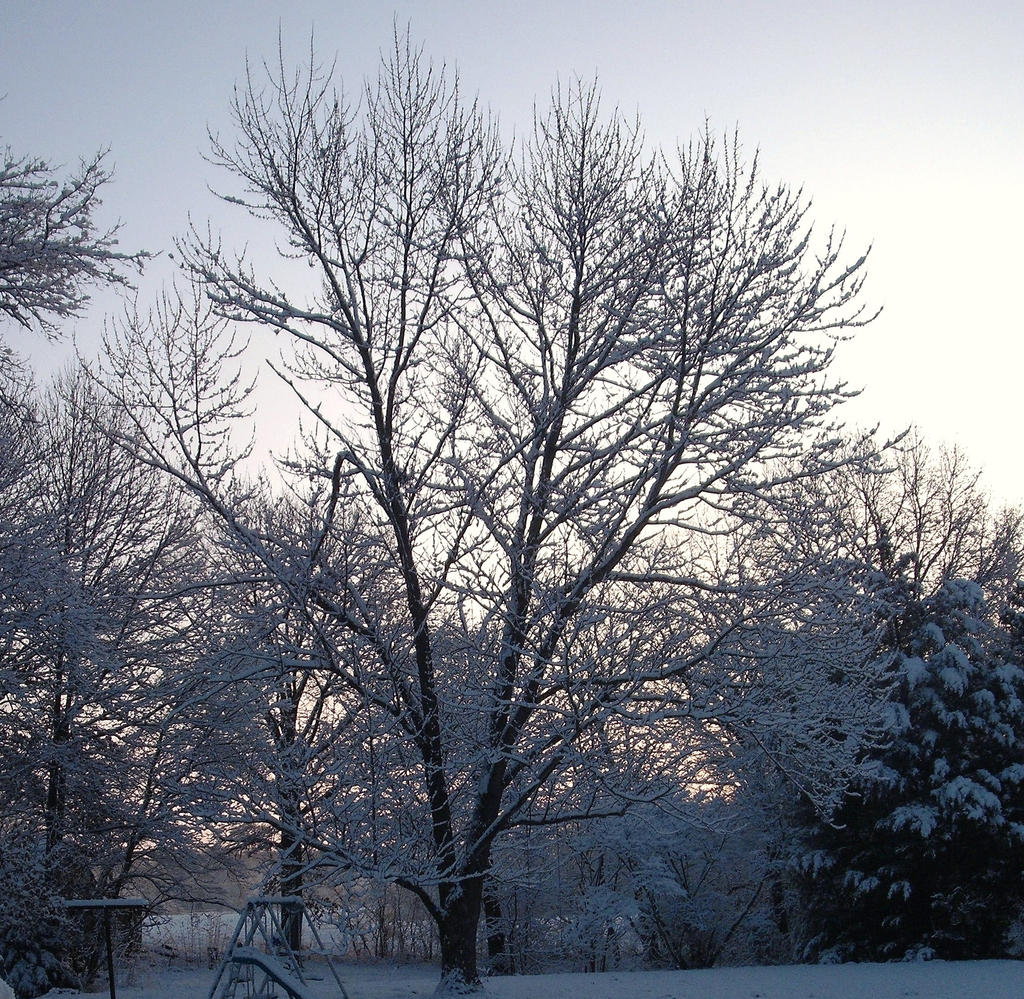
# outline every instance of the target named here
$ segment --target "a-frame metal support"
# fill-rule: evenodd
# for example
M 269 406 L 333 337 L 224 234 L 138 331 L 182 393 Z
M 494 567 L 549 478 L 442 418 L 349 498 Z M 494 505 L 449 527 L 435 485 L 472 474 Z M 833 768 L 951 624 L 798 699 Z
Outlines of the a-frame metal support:
M 297 918 L 303 919 L 316 946 L 337 986 L 339 999 L 348 999 L 347 993 L 313 922 L 309 918 L 301 898 L 293 896 L 255 896 L 247 901 L 208 994 L 208 999 L 281 999 L 282 993 L 290 999 L 312 999 L 302 961 L 307 952 L 297 953 L 292 949 L 284 924 L 286 920 Z

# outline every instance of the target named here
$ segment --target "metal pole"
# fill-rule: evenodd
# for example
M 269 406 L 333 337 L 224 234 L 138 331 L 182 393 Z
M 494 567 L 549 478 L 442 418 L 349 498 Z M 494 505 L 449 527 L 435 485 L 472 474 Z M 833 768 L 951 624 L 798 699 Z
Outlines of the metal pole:
M 104 908 L 104 930 L 107 960 L 107 967 L 110 999 L 116 999 L 116 991 L 112 943 L 110 908 Z

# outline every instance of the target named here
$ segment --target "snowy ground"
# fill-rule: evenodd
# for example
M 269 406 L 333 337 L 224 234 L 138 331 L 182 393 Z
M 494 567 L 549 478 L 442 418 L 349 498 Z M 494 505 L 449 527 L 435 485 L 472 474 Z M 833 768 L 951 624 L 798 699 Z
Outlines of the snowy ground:
M 487 981 L 487 994 L 494 999 L 719 999 L 975 999 L 1024 999 L 1024 961 L 944 962 L 910 964 L 735 968 L 682 972 L 613 972 L 599 975 L 563 974 L 494 978 Z M 392 967 L 384 964 L 373 966 L 343 965 L 341 975 L 350 999 L 408 999 L 431 996 L 439 979 L 436 967 L 420 965 Z M 205 999 L 213 980 L 213 971 L 159 967 L 136 971 L 134 984 L 118 984 L 118 999 Z M 319 999 L 337 999 L 337 990 L 329 979 L 311 983 L 310 992 Z M 108 993 L 95 993 L 96 999 Z

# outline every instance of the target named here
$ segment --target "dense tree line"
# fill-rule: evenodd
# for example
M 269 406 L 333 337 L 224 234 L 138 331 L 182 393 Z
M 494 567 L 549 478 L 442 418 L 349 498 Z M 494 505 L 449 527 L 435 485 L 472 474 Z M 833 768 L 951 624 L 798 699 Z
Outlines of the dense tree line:
M 213 848 L 276 856 L 275 887 L 289 896 L 343 888 L 351 939 L 382 954 L 400 936 L 435 949 L 450 988 L 475 988 L 481 947 L 493 970 L 529 970 L 540 953 L 597 971 L 631 959 L 690 968 L 739 959 L 957 957 L 1005 953 L 1019 908 L 1021 674 L 1021 517 L 993 511 L 961 455 L 844 431 L 836 413 L 849 392 L 831 374 L 834 339 L 870 318 L 861 300 L 862 260 L 813 230 L 801 195 L 764 181 L 738 145 L 705 135 L 673 156 L 646 150 L 637 125 L 604 110 L 593 87 L 558 92 L 516 150 L 452 81 L 401 38 L 359 106 L 345 106 L 317 66 L 244 85 L 236 97 L 237 144 L 215 143 L 211 157 L 241 185 L 231 202 L 268 221 L 287 253 L 312 267 L 318 287 L 257 269 L 195 233 L 182 241 L 183 287 L 111 324 L 102 353 L 37 389 L 7 356 L 0 405 L 0 741 L 5 759 L 0 824 L 0 970 L 33 994 L 96 962 L 76 948 L 60 899 L 143 893 L 155 903 L 196 892 Z M 142 262 L 92 226 L 102 161 L 61 185 L 46 165 L 7 154 L 0 175 L 0 310 L 26 329 L 53 334 L 98 281 L 126 282 L 125 267 Z M 243 327 L 274 330 L 284 345 L 272 368 L 306 417 L 288 457 L 259 469 L 244 442 L 253 398 L 240 370 Z M 24 920 L 25 898 L 49 900 Z

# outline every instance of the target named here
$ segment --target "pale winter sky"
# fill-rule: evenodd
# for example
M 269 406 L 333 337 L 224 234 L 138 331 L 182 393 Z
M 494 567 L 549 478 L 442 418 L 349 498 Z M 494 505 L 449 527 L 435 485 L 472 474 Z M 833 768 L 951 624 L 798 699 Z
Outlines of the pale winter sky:
M 867 294 L 884 314 L 841 351 L 838 371 L 865 390 L 848 417 L 893 431 L 914 421 L 931 443 L 961 443 L 998 499 L 1024 504 L 1021 371 L 1024 360 L 1024 249 L 1024 4 L 1017 2 L 730 2 L 726 0 L 465 0 L 295 0 L 287 5 L 256 0 L 178 0 L 169 4 L 134 0 L 1 0 L 0 25 L 0 144 L 70 165 L 100 147 L 110 147 L 117 178 L 107 191 L 104 212 L 122 221 L 125 247 L 167 250 L 191 220 L 222 232 L 227 246 L 253 235 L 206 190 L 224 181 L 202 158 L 208 127 L 228 138 L 230 93 L 250 62 L 276 58 L 279 27 L 289 63 L 307 56 L 311 30 L 321 59 L 333 60 L 350 94 L 375 70 L 396 23 L 424 45 L 432 60 L 458 67 L 464 90 L 477 94 L 511 129 L 526 130 L 534 101 L 543 104 L 556 81 L 598 77 L 607 103 L 641 115 L 650 142 L 670 146 L 696 135 L 707 118 L 715 132 L 738 130 L 748 153 L 759 147 L 764 175 L 806 189 L 817 225 L 844 228 L 851 253 L 872 245 Z M 103 297 L 75 332 L 87 349 L 115 302 Z M 152 296 L 171 269 L 164 259 L 140 285 L 142 297 Z M 58 350 L 34 348 L 36 363 L 52 362 Z M 16 347 L 28 346 L 22 332 L 3 330 Z

